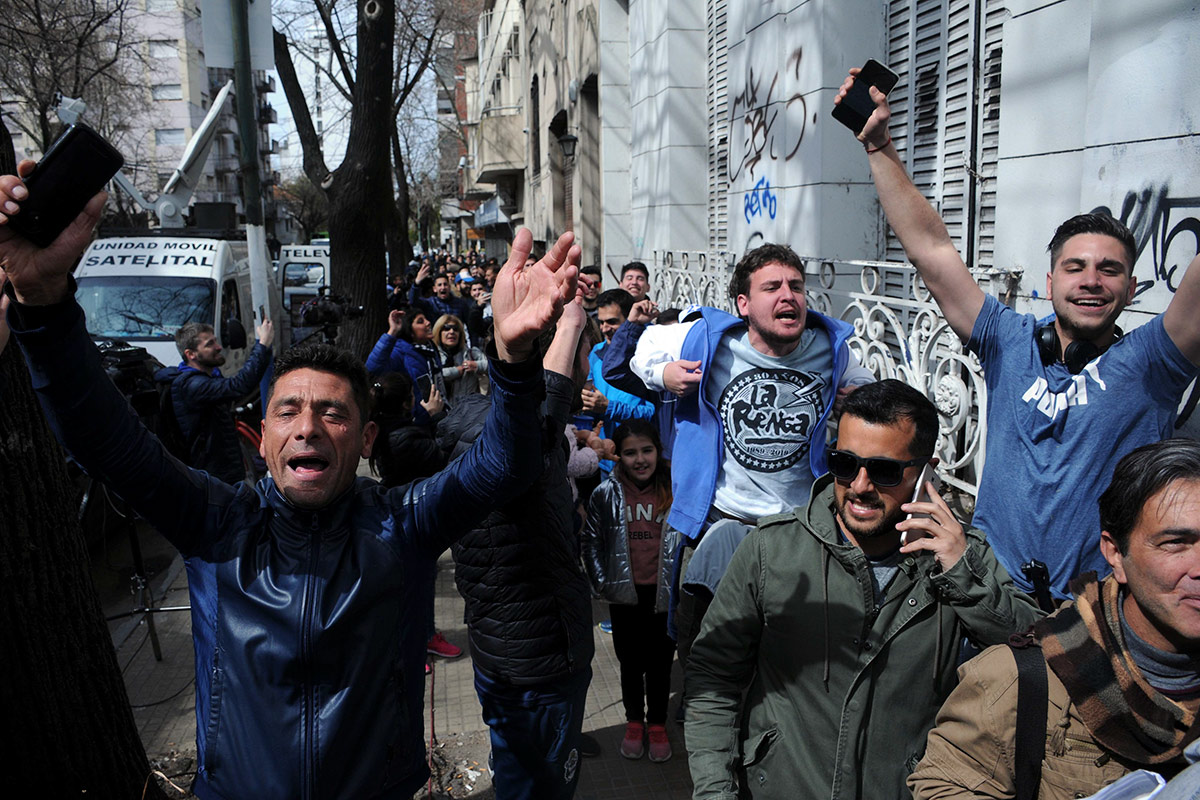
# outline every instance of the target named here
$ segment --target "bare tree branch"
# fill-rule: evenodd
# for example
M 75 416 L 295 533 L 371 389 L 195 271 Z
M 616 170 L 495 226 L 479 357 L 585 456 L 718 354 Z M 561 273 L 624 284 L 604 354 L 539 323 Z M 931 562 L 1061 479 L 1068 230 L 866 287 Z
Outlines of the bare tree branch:
M 277 71 L 295 122 L 303 153 L 303 167 L 305 174 L 313 185 L 326 190 L 330 173 L 325 161 L 320 138 L 315 129 L 305 94 L 299 82 L 285 34 L 276 29 L 273 33 L 273 44 Z

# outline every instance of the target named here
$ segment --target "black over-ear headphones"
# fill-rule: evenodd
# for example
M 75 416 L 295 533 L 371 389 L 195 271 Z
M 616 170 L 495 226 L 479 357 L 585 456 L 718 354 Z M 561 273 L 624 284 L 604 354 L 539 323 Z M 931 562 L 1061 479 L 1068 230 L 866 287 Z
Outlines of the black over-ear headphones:
M 1067 346 L 1061 360 L 1071 374 L 1079 374 L 1088 363 L 1100 355 L 1103 351 L 1091 342 L 1076 340 Z M 1053 320 L 1037 329 L 1036 336 L 1039 352 L 1043 365 L 1048 366 L 1059 361 L 1060 342 L 1054 322 Z M 1119 339 L 1123 334 L 1122 330 L 1115 326 L 1115 336 Z

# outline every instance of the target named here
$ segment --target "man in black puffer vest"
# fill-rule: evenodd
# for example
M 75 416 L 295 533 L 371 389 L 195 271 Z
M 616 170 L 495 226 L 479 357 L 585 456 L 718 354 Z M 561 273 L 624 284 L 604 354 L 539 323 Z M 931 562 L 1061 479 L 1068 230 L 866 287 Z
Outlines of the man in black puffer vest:
M 546 396 L 540 444 L 545 464 L 541 478 L 528 491 L 494 512 L 453 546 L 458 590 L 464 598 L 476 688 L 491 735 L 496 799 L 537 797 L 541 800 L 564 800 L 573 797 L 578 780 L 581 728 L 594 651 L 589 583 L 582 570 L 567 463 L 566 421 L 586 376 L 588 343 L 578 344 L 587 317 L 579 298 L 566 307 L 551 340 L 543 333 Z M 481 395 L 477 404 L 467 397 L 439 427 L 439 438 L 455 457 L 469 448 L 482 431 L 489 403 Z

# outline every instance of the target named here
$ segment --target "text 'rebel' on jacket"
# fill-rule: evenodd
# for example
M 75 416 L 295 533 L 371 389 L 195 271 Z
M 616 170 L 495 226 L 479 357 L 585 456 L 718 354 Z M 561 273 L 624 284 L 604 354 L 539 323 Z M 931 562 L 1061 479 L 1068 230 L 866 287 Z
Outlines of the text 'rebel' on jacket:
M 254 489 L 231 486 L 174 460 L 139 422 L 101 369 L 97 351 L 86 338 L 82 311 L 73 300 L 42 308 L 14 307 L 14 332 L 29 361 L 34 386 L 56 435 L 91 475 L 103 480 L 172 542 L 187 559 L 195 648 L 198 773 L 193 790 L 202 799 L 284 798 L 411 798 L 428 776 L 422 739 L 423 669 L 435 558 L 494 504 L 514 495 L 541 471 L 540 454 L 520 445 L 537 432 L 542 386 L 541 363 L 504 364 L 493 360 L 493 412 L 478 445 L 435 477 L 390 490 L 362 477 L 327 507 L 315 512 L 294 508 L 267 478 Z
M 456 585 L 466 602 L 465 610 L 473 667 L 493 681 L 516 686 L 532 686 L 562 680 L 589 667 L 594 653 L 591 606 L 587 582 L 581 567 L 571 488 L 567 475 L 567 441 L 563 434 L 575 390 L 571 380 L 548 369 L 545 373 L 546 398 L 540 435 L 528 437 L 522 446 L 542 455 L 545 464 L 540 479 L 511 501 L 496 509 L 454 545 Z M 443 445 L 452 444 L 452 456 L 466 451 L 490 423 L 483 412 L 488 406 L 481 394 L 465 397 L 437 428 Z
M 967 550 L 957 564 L 943 573 L 928 551 L 904 557 L 879 609 L 863 551 L 842 538 L 834 518 L 834 481 L 828 474 L 815 482 L 808 507 L 762 519 L 737 550 L 707 613 L 688 662 L 686 739 L 696 798 L 735 799 L 740 787 L 753 798 L 908 800 L 905 779 L 920 758 L 937 710 L 954 685 L 961 638 L 965 635 L 984 646 L 1004 641 L 1014 632 L 1024 630 L 1041 615 L 1030 599 L 1016 590 L 979 531 L 967 528 Z

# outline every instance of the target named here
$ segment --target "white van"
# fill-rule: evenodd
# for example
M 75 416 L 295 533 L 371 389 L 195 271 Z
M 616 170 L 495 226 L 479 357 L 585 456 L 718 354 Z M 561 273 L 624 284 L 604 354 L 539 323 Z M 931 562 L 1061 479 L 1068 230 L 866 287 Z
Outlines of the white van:
M 304 303 L 317 297 L 320 287 L 331 285 L 329 244 L 311 244 L 307 245 L 283 245 L 275 272 L 277 285 L 281 290 L 280 298 L 282 302 L 285 330 L 280 330 L 283 340 L 289 345 L 297 343 L 320 329 L 304 325 L 300 317 L 300 308 Z
M 180 327 L 191 320 L 212 325 L 226 351 L 226 364 L 221 370 L 227 377 L 238 371 L 248 355 L 249 346 L 237 349 L 230 346 L 237 337 L 230 320 L 238 320 L 251 347 L 254 341 L 254 322 L 251 298 L 251 281 L 246 242 L 194 237 L 159 236 L 105 238 L 95 241 L 86 249 L 74 274 L 79 287 L 75 296 L 85 311 L 89 333 L 127 341 L 144 348 L 163 365 L 177 365 L 181 360 L 173 338 Z

